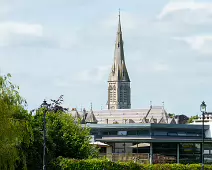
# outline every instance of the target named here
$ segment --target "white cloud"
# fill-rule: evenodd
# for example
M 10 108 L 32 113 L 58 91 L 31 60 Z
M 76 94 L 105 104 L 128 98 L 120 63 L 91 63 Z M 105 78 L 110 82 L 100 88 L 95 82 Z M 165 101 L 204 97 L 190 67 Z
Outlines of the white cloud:
M 211 12 L 212 8 L 212 3 L 206 2 L 197 2 L 193 0 L 171 0 L 163 9 L 161 13 L 160 13 L 158 17 L 161 18 L 162 18 L 171 13 L 181 10 L 204 10 L 204 11 L 206 10 L 207 12 Z
M 187 43 L 192 49 L 199 52 L 203 54 L 212 54 L 212 47 L 211 49 L 212 43 L 212 35 L 205 35 L 203 36 L 196 36 L 180 37 L 174 37 L 175 40 L 183 41 Z
M 27 38 L 36 37 L 42 37 L 43 35 L 43 29 L 42 25 L 36 24 L 32 24 L 13 22 L 4 22 L 0 23 L 0 46 L 8 46 L 14 44 L 14 41 L 16 44 L 19 38 L 22 42 L 23 40 L 22 36 L 27 42 Z
M 31 107 L 37 105 L 45 97 L 58 96 L 58 94 L 65 94 L 68 98 L 68 102 L 73 106 L 81 104 L 85 106 L 88 102 L 93 101 L 98 106 L 107 100 L 107 82 L 113 60 L 114 43 L 117 29 L 118 17 L 116 9 L 109 8 L 105 8 L 105 3 L 96 3 L 91 5 L 78 8 L 75 6 L 71 11 L 69 7 L 73 5 L 70 0 L 70 5 L 61 1 L 51 3 L 51 8 L 46 8 L 50 4 L 39 0 L 34 3 L 25 1 L 18 8 L 13 6 L 14 10 L 9 7 L 5 6 L 5 12 L 10 11 L 9 19 L 15 21 L 22 21 L 22 23 L 17 22 L 3 22 L 0 26 L 0 45 L 31 45 L 47 46 L 42 40 L 48 35 L 51 40 L 45 43 L 52 42 L 54 47 L 46 49 L 22 48 L 1 48 L 0 53 L 2 68 L 4 72 L 12 72 L 17 83 L 21 88 Z M 196 59 L 200 55 L 196 52 L 205 49 L 210 40 L 203 40 L 199 37 L 188 37 L 191 35 L 198 35 L 200 27 L 191 25 L 185 24 L 183 19 L 187 17 L 187 21 L 202 20 L 209 19 L 210 10 L 206 10 L 206 6 L 199 8 L 197 4 L 206 4 L 200 1 L 197 3 L 194 1 L 183 0 L 179 1 L 172 1 L 165 7 L 161 13 L 161 20 L 155 20 L 155 14 L 161 10 L 162 1 L 152 6 L 154 0 L 147 3 L 143 0 L 133 4 L 141 3 L 145 5 L 142 10 L 131 3 L 123 1 L 122 5 L 126 10 L 121 13 L 121 18 L 127 66 L 132 82 L 132 101 L 133 107 L 146 107 L 144 103 L 150 100 L 157 101 L 168 101 L 173 104 L 168 107 L 174 107 L 168 110 L 178 113 L 182 111 L 185 113 L 194 111 L 193 103 L 206 96 L 211 96 L 208 92 L 212 83 L 204 80 L 209 80 L 211 79 L 203 77 L 201 71 L 205 68 L 204 72 L 211 73 L 211 66 L 199 65 Z M 209 87 L 204 88 L 205 92 L 198 93 L 202 86 L 199 86 L 200 79 L 207 83 Z M 177 106 L 183 103 L 187 103 L 189 100 L 193 105 L 183 108 Z M 45 23 L 45 28 L 48 32 L 43 29 L 42 25 L 36 24 L 27 24 L 30 22 Z M 184 38 L 176 38 L 178 41 L 169 38 L 172 37 L 180 37 Z M 187 44 L 189 44 L 194 51 L 190 50 Z M 33 94 L 30 93 L 31 89 L 35 89 Z M 55 9 L 60 10 L 55 15 Z M 99 10 L 97 16 L 94 11 Z M 39 70 L 33 68 L 39 66 Z M 211 31 L 210 26 L 206 29 Z M 28 77 L 24 76 L 27 71 Z M 182 101 L 181 96 L 185 96 Z M 196 6 L 191 4 L 195 2 Z M 80 15 L 74 15 L 80 12 Z M 174 5 L 178 5 L 177 9 Z M 4 17 L 4 21 L 8 18 Z M 182 5 L 186 3 L 185 7 Z
M 172 20 L 177 20 L 177 19 L 181 22 L 194 24 L 205 23 L 211 23 L 212 9 L 212 3 L 210 2 L 200 2 L 193 0 L 171 0 L 162 10 L 158 16 L 156 17 L 159 19 L 165 19 L 163 18 L 171 17 Z

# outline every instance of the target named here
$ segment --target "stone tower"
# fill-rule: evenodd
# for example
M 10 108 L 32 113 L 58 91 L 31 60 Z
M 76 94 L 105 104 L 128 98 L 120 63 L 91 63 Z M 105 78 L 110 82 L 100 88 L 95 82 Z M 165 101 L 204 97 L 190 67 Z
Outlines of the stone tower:
M 114 62 L 109 76 L 108 85 L 108 109 L 130 109 L 131 107 L 131 97 L 130 80 L 126 66 L 124 56 L 124 52 L 122 36 L 121 25 L 120 16 L 120 12 L 119 14 L 119 18 L 117 36 L 115 45 L 114 58 Z

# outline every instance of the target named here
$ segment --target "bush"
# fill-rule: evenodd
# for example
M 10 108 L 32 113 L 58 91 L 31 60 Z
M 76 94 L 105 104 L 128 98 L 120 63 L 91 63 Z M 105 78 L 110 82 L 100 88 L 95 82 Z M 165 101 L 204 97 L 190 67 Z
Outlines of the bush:
M 152 165 L 148 164 L 140 164 L 132 162 L 112 162 L 106 159 L 94 159 L 80 160 L 76 160 L 64 158 L 60 157 L 55 164 L 55 168 L 58 170 L 200 170 L 201 168 L 201 164 L 186 164 L 188 165 L 180 164 L 156 164 Z M 205 170 L 212 170 L 212 165 L 205 165 Z

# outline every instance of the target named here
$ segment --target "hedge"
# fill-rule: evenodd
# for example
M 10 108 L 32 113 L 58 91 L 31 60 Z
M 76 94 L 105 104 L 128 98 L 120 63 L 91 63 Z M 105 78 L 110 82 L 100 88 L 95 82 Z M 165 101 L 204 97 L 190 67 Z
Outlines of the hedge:
M 132 162 L 112 162 L 108 160 L 104 159 L 96 159 L 80 160 L 76 160 L 64 158 L 59 158 L 55 164 L 55 168 L 58 170 L 200 170 L 201 168 L 201 164 L 186 164 L 188 165 L 180 164 L 156 164 L 152 165 L 148 164 L 140 164 Z M 205 165 L 205 170 L 212 170 L 212 165 Z

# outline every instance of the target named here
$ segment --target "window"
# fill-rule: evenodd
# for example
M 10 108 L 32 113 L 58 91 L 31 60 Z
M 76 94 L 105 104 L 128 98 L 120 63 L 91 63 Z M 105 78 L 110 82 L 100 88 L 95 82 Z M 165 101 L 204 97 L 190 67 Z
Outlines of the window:
M 118 133 L 116 134 L 121 135 L 127 135 L 127 131 L 118 131 Z
M 145 130 L 141 131 L 143 130 L 139 130 L 138 132 L 137 130 L 137 135 L 142 136 L 146 136 L 150 135 L 149 131 Z
M 193 132 L 187 132 L 187 136 L 192 136 L 190 137 L 197 136 L 202 136 L 200 134 Z
M 123 88 L 123 86 L 120 86 L 121 91 Z
M 111 131 L 107 133 L 109 134 L 107 135 L 117 135 L 117 131 Z
M 196 163 L 201 161 L 201 153 L 200 144 L 188 143 L 180 143 L 180 156 L 181 154 L 180 159 L 180 163 Z
M 114 91 L 116 88 L 115 84 L 113 87 Z
M 167 132 L 161 131 L 156 131 L 152 133 L 154 134 L 152 135 L 157 136 L 167 136 Z
M 127 131 L 127 135 L 137 135 L 137 131 Z
M 103 132 L 103 135 L 109 135 L 109 132 Z
M 168 132 L 168 136 L 178 136 L 177 132 Z
M 186 136 L 186 133 L 184 132 L 178 132 L 178 136 Z

